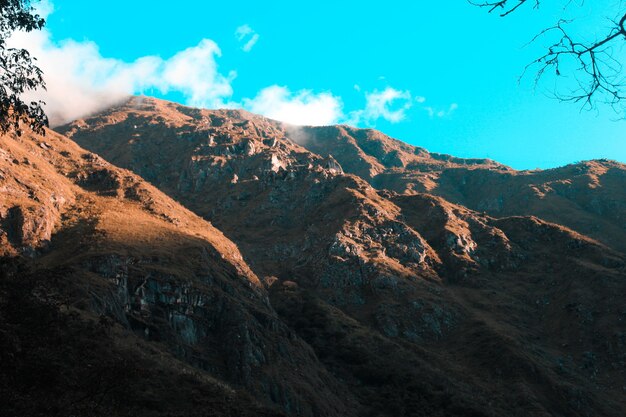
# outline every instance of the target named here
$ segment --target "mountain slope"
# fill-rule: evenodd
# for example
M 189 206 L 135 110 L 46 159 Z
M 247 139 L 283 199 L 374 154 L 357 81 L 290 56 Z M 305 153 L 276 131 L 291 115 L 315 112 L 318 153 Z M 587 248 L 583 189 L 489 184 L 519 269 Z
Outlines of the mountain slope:
M 216 378 L 223 382 L 203 383 L 219 403 L 234 395 L 230 385 L 253 394 L 260 402 L 304 415 L 334 415 L 347 413 L 351 398 L 318 361 L 310 348 L 281 321 L 271 307 L 263 285 L 243 260 L 238 248 L 213 226 L 190 212 L 130 172 L 114 167 L 97 156 L 85 151 L 63 136 L 50 132 L 45 136 L 2 137 L 0 157 L 0 187 L 3 192 L 0 207 L 2 254 L 8 260 L 3 269 L 5 275 L 18 279 L 20 274 L 41 282 L 57 310 L 44 304 L 41 308 L 63 322 L 67 315 L 82 317 L 75 326 L 91 328 L 99 316 L 114 319 L 116 337 L 102 337 L 117 345 L 149 342 L 148 348 L 165 359 L 150 361 L 163 372 L 182 376 L 191 365 L 198 371 L 197 384 L 206 379 Z M 11 339 L 11 322 L 4 322 L 8 327 L 2 338 L 19 352 L 22 342 Z M 19 254 L 27 266 L 27 273 L 11 272 L 16 260 Z M 130 358 L 148 353 L 144 347 L 127 354 Z M 139 410 L 134 415 L 149 413 L 140 403 L 132 402 Z M 107 400 L 107 407 L 114 407 L 114 397 Z M 250 410 L 261 407 L 248 400 Z M 114 412 L 126 414 L 118 405 Z
M 625 408 L 622 392 L 624 373 L 624 310 L 619 296 L 626 286 L 623 254 L 571 229 L 534 216 L 493 217 L 453 203 L 432 194 L 444 189 L 442 176 L 478 172 L 506 181 L 523 175 L 489 160 L 464 160 L 429 153 L 392 140 L 379 133 L 342 127 L 295 128 L 241 111 L 195 109 L 148 98 L 132 98 L 128 103 L 58 129 L 85 147 L 138 174 L 215 225 L 240 247 L 243 257 L 269 288 L 270 302 L 284 321 L 313 348 L 317 357 L 353 396 L 359 406 L 354 415 L 620 415 Z M 395 186 L 410 177 L 412 186 Z M 612 243 L 600 231 L 593 236 Z M 462 186 L 450 180 L 450 190 Z M 315 146 L 311 134 L 320 135 Z
M 361 176 L 378 189 L 386 189 L 405 194 L 424 192 L 439 195 L 452 202 L 499 217 L 506 216 L 534 215 L 565 226 L 599 240 L 621 251 L 626 251 L 626 194 L 622 191 L 626 178 L 626 165 L 614 161 L 602 160 L 582 162 L 551 170 L 516 171 L 495 162 L 483 159 L 463 159 L 445 155 L 429 153 L 423 149 L 400 142 L 374 130 L 339 127 L 305 127 L 298 129 L 295 138 L 306 148 L 322 156 L 332 155 L 343 167 L 345 171 Z

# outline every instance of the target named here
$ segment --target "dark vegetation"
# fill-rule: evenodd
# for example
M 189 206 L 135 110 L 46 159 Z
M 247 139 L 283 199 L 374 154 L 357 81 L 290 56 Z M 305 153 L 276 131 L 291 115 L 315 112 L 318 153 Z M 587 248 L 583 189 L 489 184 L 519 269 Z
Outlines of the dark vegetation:
M 321 361 L 350 386 L 351 390 L 357 394 L 359 402 L 363 407 L 359 414 L 365 417 L 447 416 L 452 417 L 470 416 L 481 417 L 492 415 L 485 405 L 472 401 L 471 392 L 476 389 L 468 386 L 462 387 L 451 378 L 446 378 L 426 363 L 430 354 L 425 351 L 416 352 L 415 346 L 398 340 L 392 341 L 351 319 L 339 310 L 327 304 L 310 291 L 294 291 L 285 288 L 273 291 L 272 301 L 277 311 L 302 338 L 313 347 Z

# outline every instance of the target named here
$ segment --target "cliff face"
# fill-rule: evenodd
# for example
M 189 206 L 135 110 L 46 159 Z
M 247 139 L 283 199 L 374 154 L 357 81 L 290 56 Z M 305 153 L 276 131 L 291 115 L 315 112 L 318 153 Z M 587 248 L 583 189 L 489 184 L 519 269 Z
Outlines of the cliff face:
M 228 258 L 247 274 L 251 301 L 259 298 L 259 307 L 244 305 L 228 324 L 248 328 L 259 319 L 255 309 L 266 312 L 278 334 L 293 337 L 287 361 L 271 365 L 254 363 L 255 346 L 264 345 L 263 358 L 285 350 L 268 335 L 242 331 L 229 339 L 226 333 L 214 333 L 213 341 L 249 340 L 235 359 L 224 354 L 212 368 L 194 362 L 193 355 L 182 356 L 185 361 L 208 372 L 229 376 L 219 366 L 243 370 L 227 379 L 293 415 L 520 415 L 622 415 L 626 407 L 623 395 L 626 344 L 625 313 L 620 296 L 626 284 L 623 211 L 624 166 L 603 160 L 549 171 L 518 172 L 489 160 L 469 160 L 434 154 L 402 143 L 375 131 L 338 126 L 318 128 L 292 127 L 241 111 L 195 109 L 148 98 L 134 98 L 123 105 L 58 129 L 61 133 L 114 164 L 129 169 L 223 232 L 242 255 Z M 161 270 L 182 262 L 161 252 L 152 258 Z M 152 285 L 149 297 L 158 297 L 169 289 Z M 207 340 L 191 339 L 191 345 L 206 350 Z M 278 380 L 290 375 L 278 389 L 273 387 L 269 373 Z M 202 258 L 185 249 L 180 257 L 190 256 L 195 261 Z M 164 246 L 146 233 L 156 250 Z M 230 283 L 216 285 L 228 293 Z M 204 263 L 194 273 L 202 274 Z

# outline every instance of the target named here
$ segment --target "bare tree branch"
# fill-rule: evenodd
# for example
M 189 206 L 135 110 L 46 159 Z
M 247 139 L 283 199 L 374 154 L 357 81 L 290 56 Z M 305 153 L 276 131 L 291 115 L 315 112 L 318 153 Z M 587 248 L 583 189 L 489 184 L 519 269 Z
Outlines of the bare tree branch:
M 593 108 L 596 101 L 604 102 L 615 107 L 626 98 L 623 88 L 622 64 L 613 57 L 613 50 L 609 45 L 615 42 L 626 40 L 626 31 L 624 27 L 626 19 L 625 13 L 618 22 L 614 22 L 614 27 L 602 38 L 591 43 L 585 43 L 577 41 L 567 32 L 566 27 L 569 21 L 561 20 L 554 26 L 546 29 L 536 36 L 533 41 L 545 35 L 556 32 L 559 38 L 555 43 L 548 47 L 548 51 L 526 67 L 525 72 L 532 67 L 538 68 L 535 79 L 537 83 L 546 73 L 547 69 L 553 69 L 557 77 L 562 75 L 561 67 L 567 59 L 578 65 L 574 76 L 579 87 L 567 94 L 555 92 L 555 96 L 562 101 L 582 102 L 584 107 Z
M 538 8 L 541 1 L 537 0 L 530 1 L 528 0 L 515 0 L 518 2 L 509 2 L 509 0 L 491 1 L 487 1 L 479 3 L 469 0 L 469 3 L 475 6 L 483 8 L 489 8 L 488 12 L 490 13 L 499 8 L 502 11 L 500 15 L 502 17 L 506 16 L 513 12 L 523 5 L 527 3 L 534 2 L 534 8 Z M 515 3 L 512 6 L 511 3 Z
M 574 79 L 577 86 L 571 91 L 565 94 L 555 90 L 555 97 L 562 101 L 581 102 L 583 107 L 594 108 L 596 103 L 601 102 L 611 105 L 618 112 L 618 106 L 626 101 L 625 81 L 622 73 L 623 67 L 620 61 L 615 58 L 613 46 L 626 40 L 626 9 L 620 13 L 621 17 L 613 22 L 611 26 L 603 36 L 592 42 L 584 42 L 576 39 L 567 29 L 570 20 L 561 19 L 554 26 L 544 29 L 532 39 L 530 43 L 556 35 L 556 41 L 547 47 L 547 52 L 526 66 L 520 79 L 524 77 L 531 68 L 536 71 L 535 80 L 536 84 L 547 74 L 553 70 L 556 76 L 565 76 L 564 68 L 573 73 Z M 540 0 L 514 0 L 486 1 L 477 3 L 470 0 L 469 3 L 478 7 L 487 8 L 490 13 L 497 9 L 502 9 L 500 16 L 505 17 L 527 3 L 534 3 L 534 8 L 539 7 Z M 569 0 L 564 7 L 567 8 L 574 0 Z M 573 65 L 574 69 L 570 71 L 569 65 Z

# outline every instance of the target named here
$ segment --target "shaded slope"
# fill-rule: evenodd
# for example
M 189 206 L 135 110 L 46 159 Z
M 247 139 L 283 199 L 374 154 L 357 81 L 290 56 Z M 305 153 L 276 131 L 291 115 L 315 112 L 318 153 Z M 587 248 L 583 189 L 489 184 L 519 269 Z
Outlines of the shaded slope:
M 254 416 L 279 417 L 285 414 L 261 406 L 247 394 L 237 391 L 167 354 L 165 350 L 134 335 L 105 316 L 98 316 L 83 309 L 67 307 L 67 295 L 59 291 L 58 282 L 67 280 L 69 273 L 63 270 L 33 270 L 23 262 L 3 260 L 0 266 L 2 273 L 0 284 L 0 359 L 3 364 L 0 374 L 0 413 L 5 416 L 57 416 L 78 415 L 101 416 L 223 416 L 235 417 Z

